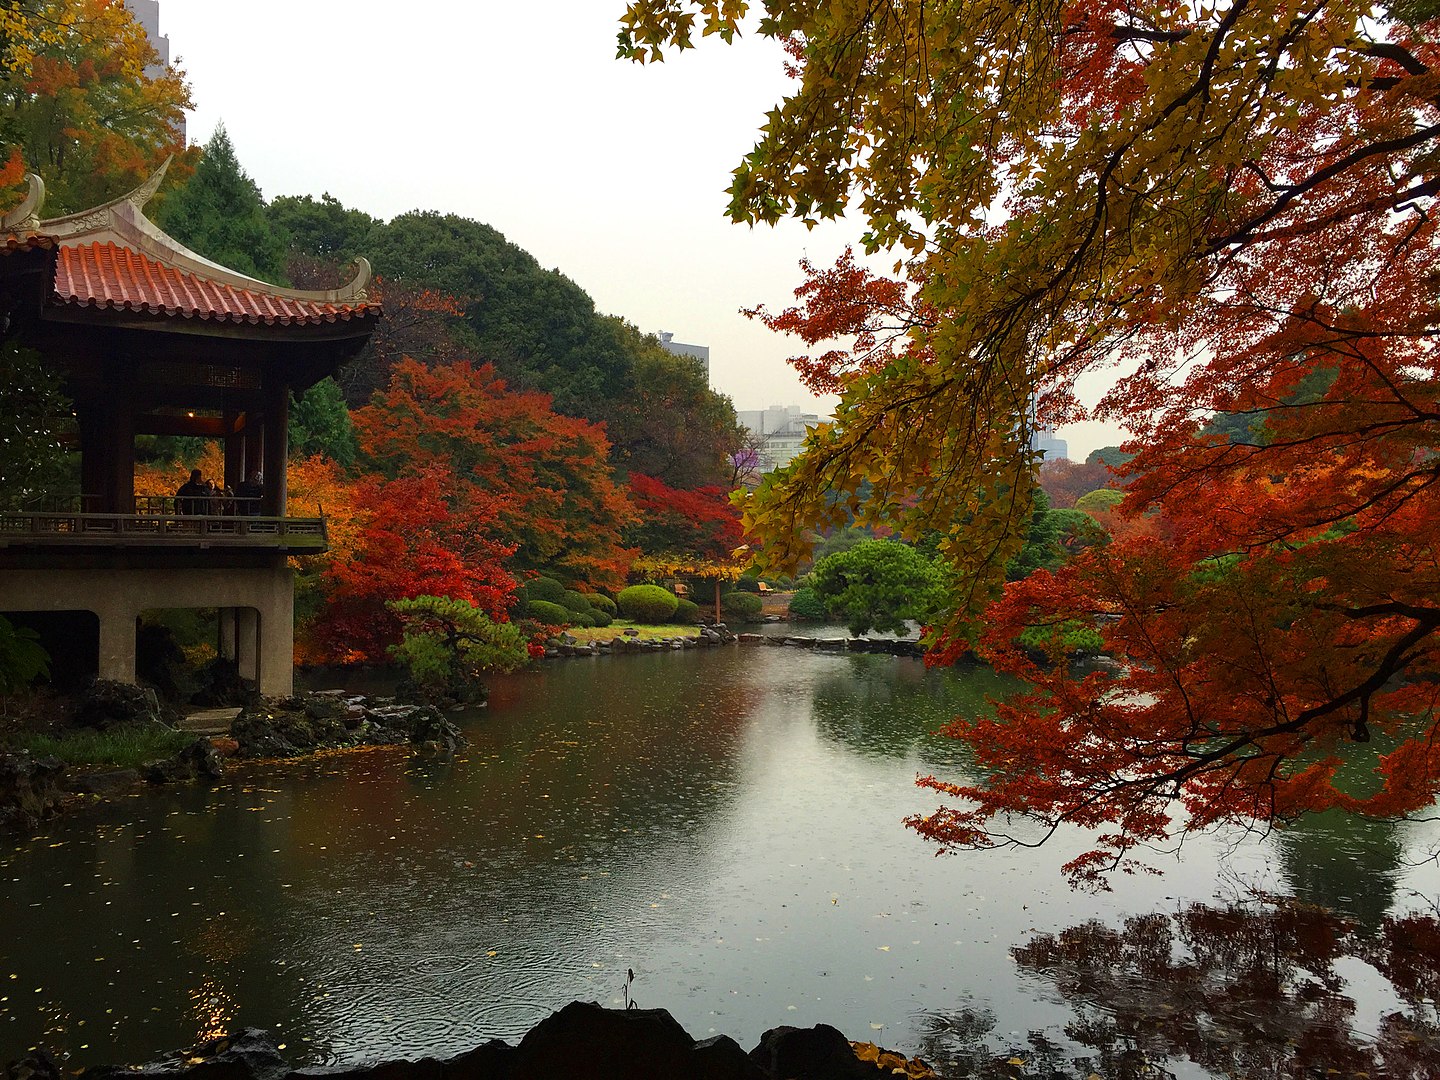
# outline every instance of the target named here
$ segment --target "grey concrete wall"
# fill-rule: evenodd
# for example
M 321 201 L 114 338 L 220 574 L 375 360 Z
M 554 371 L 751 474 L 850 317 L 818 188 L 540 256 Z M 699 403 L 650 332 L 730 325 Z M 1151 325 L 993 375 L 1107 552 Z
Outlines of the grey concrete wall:
M 236 636 L 242 675 L 256 679 L 260 692 L 273 697 L 293 693 L 293 574 L 286 566 L 268 568 L 0 570 L 0 612 L 87 610 L 99 618 L 99 677 L 135 683 L 135 620 L 144 610 L 186 608 L 240 609 Z M 246 646 L 253 640 L 257 645 L 252 659 Z M 259 619 L 252 632 L 252 619 Z

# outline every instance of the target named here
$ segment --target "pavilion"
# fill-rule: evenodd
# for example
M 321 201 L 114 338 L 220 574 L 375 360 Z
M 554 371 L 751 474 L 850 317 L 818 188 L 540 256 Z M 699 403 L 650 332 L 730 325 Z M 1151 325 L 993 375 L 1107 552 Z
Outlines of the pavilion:
M 216 264 L 169 237 L 143 213 L 165 173 L 164 169 L 123 198 L 81 213 L 42 220 L 43 182 L 33 175 L 24 203 L 0 219 L 0 336 L 39 352 L 73 402 L 80 458 L 80 491 L 51 494 L 20 511 L 0 511 L 0 613 L 74 612 L 65 634 L 94 635 L 94 672 L 101 678 L 135 683 L 137 618 L 155 608 L 214 608 L 220 612 L 219 653 L 237 663 L 241 677 L 267 696 L 292 693 L 294 584 L 287 556 L 324 552 L 327 542 L 323 517 L 293 517 L 288 514 L 286 468 L 290 401 L 363 349 L 381 313 L 367 297 L 370 265 L 359 259 L 353 281 L 333 291 L 304 291 L 276 287 Z M 256 505 L 226 504 L 207 514 L 184 514 L 174 499 L 137 498 L 135 491 L 135 439 L 141 435 L 193 435 L 224 441 L 224 485 L 234 490 L 255 471 L 263 474 L 263 493 Z

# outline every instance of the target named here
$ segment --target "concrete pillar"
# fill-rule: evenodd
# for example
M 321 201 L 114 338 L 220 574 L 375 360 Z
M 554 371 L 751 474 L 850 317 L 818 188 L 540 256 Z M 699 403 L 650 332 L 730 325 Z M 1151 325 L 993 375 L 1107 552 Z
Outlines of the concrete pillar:
M 237 661 L 237 610 L 233 608 L 222 608 L 217 609 L 218 632 L 217 637 L 217 654 L 221 660 Z
M 262 673 L 261 656 L 261 636 L 262 626 L 259 612 L 252 607 L 228 609 L 232 616 L 235 633 L 235 658 L 239 677 L 251 686 L 260 686 Z M 270 693 L 262 688 L 262 693 Z
M 99 618 L 98 678 L 132 684 L 136 682 L 136 636 L 135 613 L 126 606 L 116 603 L 92 603 L 90 607 Z

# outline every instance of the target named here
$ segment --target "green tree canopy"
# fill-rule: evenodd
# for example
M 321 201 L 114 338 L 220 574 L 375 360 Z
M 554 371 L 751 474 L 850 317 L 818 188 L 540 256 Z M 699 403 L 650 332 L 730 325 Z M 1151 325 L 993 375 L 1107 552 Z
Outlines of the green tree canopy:
M 249 276 L 274 283 L 284 283 L 285 245 L 268 220 L 260 189 L 241 166 L 232 143 L 223 125 L 218 125 L 189 181 L 167 198 L 158 216 L 161 226 L 187 246 L 207 258 Z
M 907 620 L 930 622 L 942 608 L 945 594 L 943 574 L 938 567 L 910 545 L 890 540 L 864 540 L 841 552 L 829 555 L 817 562 L 806 583 L 831 614 L 844 621 L 853 635 L 861 636 L 873 628 L 878 631 L 904 633 Z

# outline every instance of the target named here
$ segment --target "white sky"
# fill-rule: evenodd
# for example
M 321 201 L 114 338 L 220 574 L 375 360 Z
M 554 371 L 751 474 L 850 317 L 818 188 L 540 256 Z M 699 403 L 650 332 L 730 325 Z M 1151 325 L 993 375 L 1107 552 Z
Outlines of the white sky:
M 716 41 L 655 66 L 613 59 L 622 0 L 285 0 L 161 0 L 160 21 L 174 60 L 188 73 L 197 107 L 190 120 L 189 138 L 203 143 L 223 120 L 241 162 L 267 196 L 331 193 L 346 205 L 385 219 L 414 208 L 452 212 L 487 223 L 589 292 L 600 311 L 622 316 L 647 332 L 673 331 L 677 341 L 710 346 L 712 385 L 743 410 L 794 404 L 828 414 L 834 399 L 813 399 L 784 360 L 805 347 L 741 316 L 738 309 L 763 303 L 775 311 L 792 302 L 802 254 L 825 266 L 861 234 L 856 222 L 831 223 L 809 231 L 790 221 L 775 228 L 732 225 L 724 215 L 730 172 L 752 145 L 765 113 L 787 89 L 778 46 L 754 37 L 727 47 Z M 1116 438 L 1112 431 L 1063 430 L 1073 459 Z

